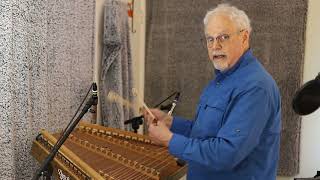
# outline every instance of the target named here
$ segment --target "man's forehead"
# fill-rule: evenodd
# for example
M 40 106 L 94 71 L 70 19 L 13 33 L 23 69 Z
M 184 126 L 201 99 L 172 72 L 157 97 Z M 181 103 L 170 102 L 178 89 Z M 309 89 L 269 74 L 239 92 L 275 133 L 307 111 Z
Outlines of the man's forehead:
M 205 35 L 208 36 L 214 36 L 222 34 L 228 34 L 233 31 L 226 29 L 220 29 L 222 30 L 217 30 L 211 31 L 209 30 L 205 31 Z
M 229 33 L 235 30 L 236 26 L 234 21 L 231 20 L 228 16 L 224 15 L 216 15 L 209 18 L 205 33 L 208 34 L 226 33 Z

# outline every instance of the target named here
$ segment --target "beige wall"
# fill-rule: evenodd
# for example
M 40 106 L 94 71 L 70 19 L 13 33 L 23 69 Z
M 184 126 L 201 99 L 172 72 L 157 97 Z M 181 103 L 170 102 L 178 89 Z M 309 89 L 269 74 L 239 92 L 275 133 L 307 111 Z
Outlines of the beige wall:
M 133 66 L 134 86 L 142 96 L 144 93 L 144 75 L 145 65 L 144 67 L 145 61 L 145 44 L 146 28 L 145 24 L 146 20 L 146 0 L 135 0 L 134 13 L 134 26 L 133 30 L 137 31 L 135 33 L 131 33 L 132 50 Z M 142 133 L 142 125 L 138 132 Z
M 302 120 L 301 139 L 300 168 L 300 173 L 295 177 L 310 177 L 315 175 L 316 170 L 320 170 L 320 145 L 319 141 L 320 137 L 320 109 L 314 113 L 308 116 L 304 116 Z M 303 79 L 306 82 L 314 78 L 320 70 L 320 21 L 318 17 L 320 17 L 320 0 L 309 0 L 309 5 L 307 27 L 306 42 L 305 61 Z M 145 42 L 145 0 L 136 0 L 134 25 L 137 32 L 132 35 L 132 46 L 134 70 L 134 77 L 137 89 L 143 94 L 144 90 L 144 74 Z M 102 5 L 104 0 L 97 0 L 97 20 L 96 18 L 97 25 L 96 34 L 97 32 L 96 47 L 96 65 L 95 72 L 97 72 L 101 57 L 101 37 L 102 30 L 98 27 L 103 27 L 101 23 L 102 13 Z M 294 177 L 278 177 L 277 180 L 292 180 Z
M 94 72 L 94 80 L 97 84 L 98 88 L 99 87 L 99 83 L 100 69 L 102 55 L 103 35 L 103 20 L 104 16 L 103 12 L 104 8 L 104 4 L 105 0 L 96 0 L 96 5 L 95 28 L 95 52 L 94 57 L 95 55 Z M 97 120 L 100 125 L 101 122 L 101 116 L 100 103 L 98 103 L 97 112 Z M 98 91 L 98 95 L 99 97 L 99 93 Z

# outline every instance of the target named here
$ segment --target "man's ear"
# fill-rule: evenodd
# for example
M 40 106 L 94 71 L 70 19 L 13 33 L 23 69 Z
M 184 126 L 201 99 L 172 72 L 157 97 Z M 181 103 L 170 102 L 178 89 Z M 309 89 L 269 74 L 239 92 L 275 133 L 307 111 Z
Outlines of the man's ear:
M 242 38 L 242 43 L 245 44 L 250 42 L 248 42 L 249 40 L 249 35 L 250 37 L 248 30 L 245 30 L 241 33 L 243 33 Z

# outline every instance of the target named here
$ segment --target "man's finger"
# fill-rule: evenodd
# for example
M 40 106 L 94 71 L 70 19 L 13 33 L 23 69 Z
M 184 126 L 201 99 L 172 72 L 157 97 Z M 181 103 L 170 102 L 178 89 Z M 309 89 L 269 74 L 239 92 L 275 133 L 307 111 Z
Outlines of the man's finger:
M 157 124 L 160 126 L 165 126 L 165 122 L 163 121 L 159 121 Z
M 152 121 L 152 117 L 148 116 L 147 117 L 147 123 L 149 127 L 151 125 L 153 120 Z
M 150 118 L 150 122 L 149 123 L 155 126 L 157 126 L 158 119 L 157 121 L 156 117 L 154 120 L 151 116 Z

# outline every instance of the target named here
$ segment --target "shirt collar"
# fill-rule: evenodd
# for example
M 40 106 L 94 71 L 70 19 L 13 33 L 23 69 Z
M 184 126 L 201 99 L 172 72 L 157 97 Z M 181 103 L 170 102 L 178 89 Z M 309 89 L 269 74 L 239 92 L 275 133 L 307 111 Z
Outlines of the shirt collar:
M 238 69 L 239 69 L 245 66 L 251 61 L 252 61 L 253 57 L 252 51 L 251 49 L 247 49 L 249 50 L 245 51 L 238 61 L 237 60 L 236 64 L 229 69 L 225 71 L 222 71 L 215 69 L 215 73 L 217 77 L 220 76 L 226 76 L 230 75 Z

